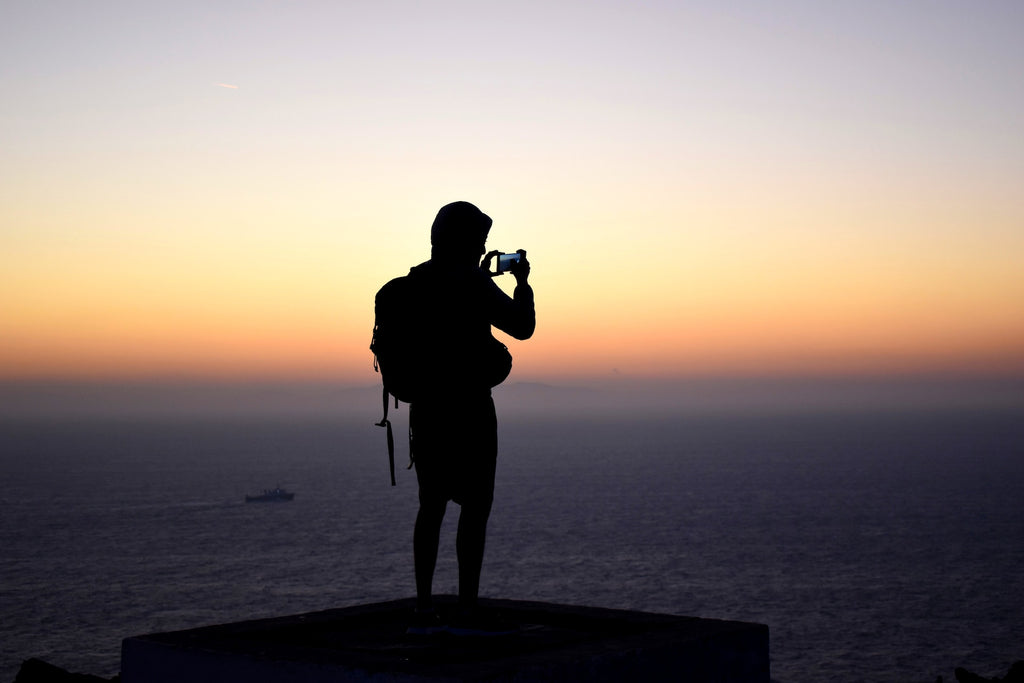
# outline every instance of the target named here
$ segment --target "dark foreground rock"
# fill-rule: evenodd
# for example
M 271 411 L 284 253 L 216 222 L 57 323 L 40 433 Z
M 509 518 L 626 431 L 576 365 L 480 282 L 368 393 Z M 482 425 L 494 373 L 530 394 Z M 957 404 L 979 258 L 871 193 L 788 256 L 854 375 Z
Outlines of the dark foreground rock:
M 959 667 L 955 669 L 956 680 L 960 683 L 1024 683 L 1024 661 L 1017 661 L 1011 667 L 1005 676 L 1001 678 L 997 677 L 989 678 L 978 675 Z
M 462 634 L 446 631 L 429 635 L 411 635 L 406 632 L 414 615 L 415 598 L 126 638 L 122 643 L 121 678 L 126 683 L 223 683 L 228 680 L 249 683 L 326 683 L 340 680 L 401 683 L 449 681 L 488 683 L 561 683 L 569 681 L 616 683 L 623 681 L 713 683 L 770 683 L 769 630 L 766 625 L 663 614 L 514 600 L 480 599 L 480 606 L 488 617 L 509 628 L 506 634 L 487 636 Z M 434 596 L 440 615 L 451 615 L 458 609 L 456 596 Z
M 87 674 L 73 673 L 39 659 L 33 658 L 24 661 L 13 683 L 116 683 L 120 681 L 120 676 L 115 676 L 109 679 Z

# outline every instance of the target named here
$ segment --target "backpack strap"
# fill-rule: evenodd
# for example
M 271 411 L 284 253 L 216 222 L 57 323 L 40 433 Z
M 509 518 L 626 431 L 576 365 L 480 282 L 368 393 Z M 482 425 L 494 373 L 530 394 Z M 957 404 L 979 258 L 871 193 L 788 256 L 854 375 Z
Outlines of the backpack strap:
M 410 470 L 414 467 L 415 463 L 415 453 L 413 445 L 414 443 L 412 428 L 411 423 L 409 426 L 409 463 L 406 469 Z
M 388 391 L 385 387 L 382 391 L 383 416 L 381 421 L 375 425 L 386 428 L 386 434 L 389 458 L 389 464 L 391 483 L 392 486 L 396 486 L 394 453 L 395 451 L 393 431 L 391 422 L 388 418 L 388 410 L 389 398 Z

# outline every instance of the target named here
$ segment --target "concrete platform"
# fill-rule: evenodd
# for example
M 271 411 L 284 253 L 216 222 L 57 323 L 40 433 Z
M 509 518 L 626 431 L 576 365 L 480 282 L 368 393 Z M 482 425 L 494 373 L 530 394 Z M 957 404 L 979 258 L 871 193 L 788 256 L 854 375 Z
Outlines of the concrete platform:
M 126 638 L 122 646 L 122 682 L 127 683 L 159 683 L 244 681 L 248 683 L 317 683 L 331 681 L 417 682 L 434 681 L 652 681 L 738 683 L 769 683 L 769 631 L 765 625 L 628 611 L 506 600 L 481 600 L 482 606 L 504 620 L 520 626 L 518 633 L 504 636 L 470 637 L 449 635 L 410 636 L 403 633 L 415 603 L 408 599 L 291 616 Z M 438 598 L 438 612 L 454 609 L 454 597 Z

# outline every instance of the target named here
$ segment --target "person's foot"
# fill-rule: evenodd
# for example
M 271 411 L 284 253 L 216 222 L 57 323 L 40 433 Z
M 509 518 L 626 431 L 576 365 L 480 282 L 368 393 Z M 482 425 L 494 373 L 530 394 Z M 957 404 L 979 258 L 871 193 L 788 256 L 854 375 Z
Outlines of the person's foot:
M 447 627 L 447 632 L 457 636 L 495 636 L 512 635 L 520 631 L 519 625 L 504 620 L 495 615 L 476 609 L 469 612 L 461 612 L 451 619 Z
M 433 609 L 427 610 L 420 610 L 418 609 L 414 611 L 406 630 L 406 635 L 432 635 L 445 632 L 446 628 L 439 615 Z

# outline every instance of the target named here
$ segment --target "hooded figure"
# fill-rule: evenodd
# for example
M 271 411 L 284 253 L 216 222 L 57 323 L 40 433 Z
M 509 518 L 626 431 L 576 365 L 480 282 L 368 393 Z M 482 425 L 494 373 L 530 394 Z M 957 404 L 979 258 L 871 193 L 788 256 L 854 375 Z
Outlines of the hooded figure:
M 414 556 L 418 607 L 408 631 L 417 635 L 443 630 L 455 633 L 491 633 L 504 630 L 480 613 L 477 604 L 487 524 L 493 499 L 497 449 L 497 422 L 490 388 L 496 383 L 489 370 L 494 343 L 504 349 L 491 335 L 492 325 L 521 341 L 532 336 L 535 326 L 534 294 L 528 282 L 530 267 L 523 250 L 510 271 L 517 282 L 512 298 L 502 291 L 481 264 L 492 220 L 471 203 L 459 201 L 441 207 L 431 227 L 431 259 L 411 269 L 409 277 L 416 291 L 417 325 L 426 331 L 424 372 L 428 378 L 410 406 L 410 436 L 419 489 L 419 505 L 414 534 Z M 432 581 L 437 557 L 440 531 L 448 501 L 461 505 L 456 544 L 459 568 L 459 599 L 457 612 L 444 621 L 432 608 Z

